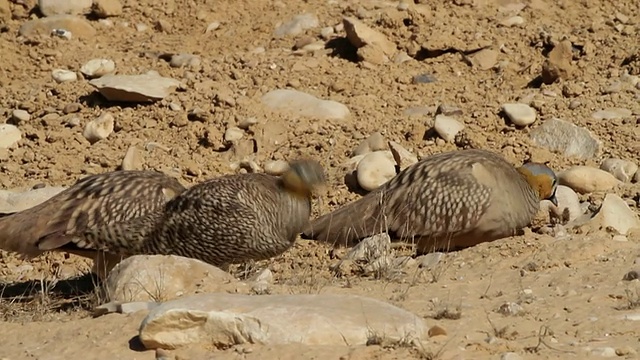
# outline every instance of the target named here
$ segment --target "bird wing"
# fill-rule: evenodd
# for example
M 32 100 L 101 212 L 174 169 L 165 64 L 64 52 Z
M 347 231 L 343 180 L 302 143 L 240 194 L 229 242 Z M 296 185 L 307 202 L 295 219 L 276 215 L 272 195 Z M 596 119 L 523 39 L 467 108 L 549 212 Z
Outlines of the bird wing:
M 82 179 L 59 195 L 46 206 L 53 214 L 46 224 L 37 243 L 38 250 L 69 249 L 87 249 L 93 247 L 78 235 L 88 229 L 130 220 L 162 208 L 168 199 L 185 190 L 176 180 L 157 172 L 143 171 L 119 171 L 90 176 Z
M 417 166 L 391 180 L 383 190 L 386 198 L 383 213 L 388 224 L 388 229 L 401 237 L 439 236 L 463 233 L 474 228 L 490 206 L 492 191 L 490 184 L 490 174 L 480 161 L 470 159 L 466 161 L 451 161 L 450 163 L 430 164 L 432 166 Z

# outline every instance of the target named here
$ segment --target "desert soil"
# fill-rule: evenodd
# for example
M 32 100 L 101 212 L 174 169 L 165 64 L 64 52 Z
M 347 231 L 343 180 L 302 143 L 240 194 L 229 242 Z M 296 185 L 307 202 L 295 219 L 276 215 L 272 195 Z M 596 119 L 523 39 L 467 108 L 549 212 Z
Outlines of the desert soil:
M 0 188 L 27 189 L 39 184 L 68 186 L 84 175 L 117 169 L 130 145 L 141 149 L 141 168 L 162 170 L 179 177 L 186 186 L 233 170 L 230 165 L 239 160 L 233 151 L 218 151 L 204 140 L 212 134 L 221 137 L 226 127 L 251 117 L 258 120 L 253 133 L 279 137 L 280 142 L 261 141 L 254 162 L 311 156 L 326 166 L 330 186 L 314 201 L 314 217 L 362 196 L 346 187 L 342 165 L 361 141 L 376 130 L 419 156 L 470 146 L 498 151 L 516 165 L 530 157 L 546 160 L 557 172 L 579 163 L 596 167 L 608 156 L 640 162 L 639 103 L 640 89 L 617 85 L 627 73 L 640 75 L 638 0 L 608 1 L 579 1 L 523 0 L 522 25 L 508 26 L 503 22 L 517 14 L 518 2 L 506 0 L 415 1 L 406 10 L 393 1 L 264 1 L 124 1 L 124 13 L 106 21 L 90 20 L 97 33 L 89 39 L 42 37 L 26 40 L 17 33 L 36 5 L 34 0 L 11 1 L 0 35 L 0 116 L 10 122 L 13 109 L 27 110 L 32 118 L 17 124 L 24 136 L 15 148 L 0 151 Z M 288 253 L 255 266 L 270 268 L 275 275 L 272 293 L 334 293 L 357 294 L 380 299 L 423 316 L 430 326 L 440 325 L 448 335 L 431 337 L 419 347 L 384 344 L 357 347 L 249 346 L 220 349 L 193 346 L 170 353 L 181 359 L 397 359 L 420 358 L 459 359 L 499 359 L 512 351 L 522 358 L 560 359 L 611 356 L 636 359 L 640 350 L 638 323 L 624 317 L 640 318 L 640 288 L 637 281 L 622 281 L 624 274 L 638 266 L 640 238 L 614 242 L 608 233 L 572 234 L 562 239 L 538 233 L 534 227 L 525 234 L 446 254 L 434 269 L 389 274 L 380 278 L 350 272 L 337 277 L 328 269 L 335 261 L 328 246 L 300 239 Z M 106 315 L 93 319 L 85 300 L 55 294 L 49 281 L 62 281 L 88 273 L 89 262 L 67 254 L 49 254 L 26 262 L 8 253 L 0 253 L 0 273 L 5 289 L 0 308 L 2 335 L 0 359 L 154 359 L 155 352 L 140 350 L 133 340 L 144 313 Z M 114 60 L 117 74 L 139 74 L 150 70 L 186 82 L 186 89 L 153 104 L 128 106 L 106 102 L 85 79 L 58 84 L 52 80 L 52 69 L 63 68 L 75 71 L 94 57 Z M 585 127 L 602 141 L 602 153 L 590 160 L 571 159 L 533 145 L 528 131 L 554 117 Z M 259 100 L 264 93 L 277 88 L 292 88 L 347 105 L 352 114 L 344 120 L 309 119 L 270 111 Z M 366 63 L 356 60 L 339 27 L 344 16 L 355 16 L 384 35 L 413 58 L 406 62 Z M 549 85 L 534 84 L 550 46 L 566 38 L 574 43 L 573 70 L 569 76 Z M 422 136 L 433 125 L 435 110 L 441 103 L 462 109 L 457 118 L 465 124 L 466 144 L 450 143 Z M 531 127 L 515 128 L 500 113 L 501 105 L 529 97 L 539 116 Z M 472 65 L 456 50 L 426 57 L 424 48 L 472 50 L 489 44 L 498 51 L 497 62 L 485 70 Z M 82 137 L 83 125 L 108 111 L 116 118 L 115 132 L 92 145 Z M 295 36 L 275 38 L 275 27 L 306 11 L 317 15 L 320 25 Z M 291 51 L 298 40 L 306 36 L 321 41 L 320 29 L 337 26 L 333 48 L 300 54 Z M 189 53 L 201 58 L 199 69 L 176 68 L 149 53 Z M 594 120 L 592 112 L 613 107 L 633 110 L 631 118 Z M 612 190 L 628 201 L 637 213 L 640 188 L 637 182 Z M 205 119 L 182 121 L 193 109 L 201 109 Z M 512 303 L 522 312 L 505 316 L 499 309 Z M 436 81 L 413 84 L 414 75 L 428 74 Z M 604 194 L 584 194 L 580 198 L 598 204 Z M 80 104 L 78 113 L 65 114 L 63 110 L 70 103 Z M 68 126 L 70 117 L 79 117 L 82 126 Z M 170 151 L 145 145 L 156 141 Z M 205 32 L 211 22 L 219 22 L 219 28 Z M 423 109 L 412 115 L 406 109 Z M 219 101 L 229 96 L 236 101 Z

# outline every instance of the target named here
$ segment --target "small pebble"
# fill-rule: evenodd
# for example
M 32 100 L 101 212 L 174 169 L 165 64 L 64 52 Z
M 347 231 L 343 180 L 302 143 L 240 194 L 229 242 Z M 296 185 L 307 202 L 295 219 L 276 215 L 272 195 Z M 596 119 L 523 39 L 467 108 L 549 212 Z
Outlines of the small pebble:
M 357 169 L 357 180 L 359 185 L 364 189 L 368 191 L 372 191 L 392 178 L 396 175 L 395 161 L 391 152 L 389 151 L 376 151 L 367 154 L 358 164 Z
M 130 146 L 126 152 L 121 164 L 121 170 L 142 170 L 142 161 L 141 156 L 139 150 L 134 146 Z
M 513 124 L 517 126 L 525 126 L 530 125 L 534 123 L 536 119 L 536 113 L 534 109 L 527 104 L 515 103 L 509 104 L 503 104 L 503 110 L 504 112 Z
M 428 74 L 421 74 L 414 76 L 412 80 L 414 84 L 419 84 L 432 83 L 437 82 L 437 80 L 434 75 Z
M 604 170 L 612 174 L 619 180 L 626 183 L 631 181 L 634 175 L 638 170 L 638 165 L 631 161 L 624 160 L 615 158 L 608 158 L 603 161 L 600 167 L 600 169 Z
M 58 83 L 69 82 L 76 81 L 78 77 L 76 73 L 72 71 L 63 69 L 56 69 L 52 71 L 52 78 Z
M 523 17 L 519 16 L 513 16 L 502 21 L 500 24 L 507 27 L 518 26 L 519 26 L 523 25 L 525 21 Z
M 5 149 L 13 147 L 22 137 L 22 133 L 16 126 L 9 124 L 0 124 L 0 149 Z
M 225 132 L 224 136 L 224 140 L 228 142 L 234 142 L 239 140 L 243 138 L 244 134 L 243 130 L 237 127 L 229 127 Z
M 524 359 L 518 354 L 513 352 L 506 352 L 508 353 L 503 353 L 500 358 L 502 360 L 520 360 Z
M 86 124 L 84 129 L 83 136 L 92 144 L 93 144 L 101 140 L 105 139 L 113 132 L 115 124 L 115 120 L 113 115 L 109 113 L 104 113 L 99 117 L 91 121 Z
M 511 316 L 516 316 L 520 315 L 524 313 L 524 310 L 522 306 L 516 303 L 510 302 L 508 302 L 503 304 L 498 308 L 498 312 L 504 315 Z
M 82 107 L 82 105 L 78 103 L 69 103 L 63 108 L 63 112 L 66 114 L 76 113 L 80 111 Z
M 288 170 L 289 166 L 289 165 L 286 161 L 282 160 L 275 160 L 273 161 L 269 161 L 264 164 L 264 167 L 265 173 L 272 175 L 276 175 L 275 176 L 283 174 L 284 172 Z
M 428 331 L 428 335 L 429 337 L 440 336 L 445 336 L 447 335 L 447 331 L 443 328 L 437 325 L 433 325 Z
M 367 138 L 361 142 L 358 146 L 353 152 L 353 156 L 363 155 L 371 152 L 378 151 L 382 151 L 387 149 L 387 144 L 383 135 L 378 132 L 374 132 Z
M 216 21 L 211 23 L 206 27 L 205 33 L 209 33 L 214 31 L 218 29 L 220 27 L 220 23 Z
M 441 114 L 436 116 L 434 125 L 434 129 L 439 136 L 444 140 L 448 142 L 452 142 L 455 138 L 458 133 L 464 129 L 464 124 L 451 117 Z
M 26 122 L 30 120 L 31 119 L 31 115 L 25 110 L 20 109 L 16 109 L 12 111 L 12 116 L 11 116 L 13 120 L 19 123 L 22 122 Z
M 238 123 L 238 126 L 240 129 L 247 130 L 252 126 L 258 123 L 258 122 L 257 118 L 253 117 L 249 117 L 242 120 Z
M 111 60 L 107 59 L 92 59 L 86 63 L 80 68 L 80 72 L 88 78 L 97 78 L 115 72 L 115 62 Z

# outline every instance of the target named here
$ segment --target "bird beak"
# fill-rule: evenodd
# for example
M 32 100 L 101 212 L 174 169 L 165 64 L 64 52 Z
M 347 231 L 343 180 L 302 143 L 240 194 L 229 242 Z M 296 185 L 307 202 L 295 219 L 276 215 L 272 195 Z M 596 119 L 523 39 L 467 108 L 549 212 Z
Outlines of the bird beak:
M 558 205 L 558 203 L 555 193 L 547 200 L 551 201 L 552 204 L 557 207 Z

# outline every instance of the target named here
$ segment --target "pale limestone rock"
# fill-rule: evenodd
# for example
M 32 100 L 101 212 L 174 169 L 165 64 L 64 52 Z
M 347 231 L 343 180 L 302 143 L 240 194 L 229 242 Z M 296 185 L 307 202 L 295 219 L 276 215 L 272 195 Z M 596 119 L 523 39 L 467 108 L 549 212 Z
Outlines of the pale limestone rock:
M 560 184 L 568 186 L 578 193 L 588 193 L 600 191 L 606 191 L 614 188 L 622 183 L 611 174 L 603 170 L 586 166 L 576 166 L 561 172 L 558 175 L 558 179 Z
M 376 151 L 367 154 L 360 160 L 357 166 L 357 180 L 359 185 L 364 189 L 368 191 L 372 191 L 392 178 L 396 175 L 395 162 L 393 155 L 390 151 Z

